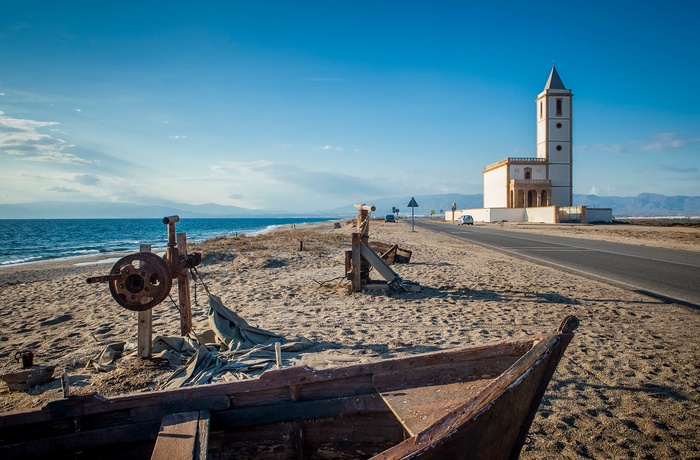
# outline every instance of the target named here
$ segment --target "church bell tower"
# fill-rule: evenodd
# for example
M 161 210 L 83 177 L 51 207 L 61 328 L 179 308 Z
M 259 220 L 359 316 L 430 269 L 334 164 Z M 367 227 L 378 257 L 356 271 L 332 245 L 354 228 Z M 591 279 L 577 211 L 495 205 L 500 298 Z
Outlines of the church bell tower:
M 538 96 L 536 100 L 537 114 L 537 142 L 536 157 L 547 160 L 548 177 L 551 181 L 552 187 L 551 205 L 562 206 L 572 206 L 573 197 L 572 174 L 572 92 L 565 87 L 554 65 L 544 89 Z

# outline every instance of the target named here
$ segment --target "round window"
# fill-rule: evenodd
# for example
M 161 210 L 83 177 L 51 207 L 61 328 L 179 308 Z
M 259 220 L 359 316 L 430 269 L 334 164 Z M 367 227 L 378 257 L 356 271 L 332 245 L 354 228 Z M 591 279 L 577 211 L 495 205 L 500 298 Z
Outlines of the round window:
M 561 145 L 557 145 L 556 148 L 557 151 L 561 151 L 562 150 L 562 146 Z
M 556 128 L 560 128 L 558 129 L 562 128 L 562 124 L 560 123 L 556 123 Z

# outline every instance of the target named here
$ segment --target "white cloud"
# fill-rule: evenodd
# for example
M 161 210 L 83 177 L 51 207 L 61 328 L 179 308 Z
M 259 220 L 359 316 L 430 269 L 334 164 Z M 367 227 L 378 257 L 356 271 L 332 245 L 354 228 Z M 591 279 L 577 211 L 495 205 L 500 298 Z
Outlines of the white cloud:
M 344 149 L 341 147 L 330 145 L 326 145 L 321 147 L 320 148 L 320 149 L 328 151 L 341 151 Z
M 83 185 L 87 185 L 91 186 L 98 185 L 103 182 L 103 178 L 99 176 L 90 174 L 77 174 L 73 176 L 72 181 L 79 184 Z
M 185 139 L 189 136 L 186 135 L 172 135 L 168 138 L 178 140 Z
M 588 146 L 582 145 L 574 148 L 577 152 L 606 153 L 620 154 L 629 151 L 627 147 L 621 144 L 594 144 L 596 145 Z
M 49 187 L 45 190 L 52 192 L 63 193 L 77 193 L 80 191 L 76 189 L 60 186 L 51 186 L 53 187 Z
M 365 177 L 330 171 L 313 170 L 298 164 L 280 163 L 262 160 L 250 162 L 238 162 L 230 161 L 217 164 L 211 168 L 212 177 L 201 179 L 211 191 L 217 187 L 226 191 L 219 195 L 242 201 L 235 204 L 242 206 L 267 209 L 278 209 L 282 206 L 293 207 L 297 209 L 308 209 L 309 205 L 316 209 L 321 209 L 329 203 L 349 203 L 358 198 L 358 194 L 365 196 L 383 196 L 390 192 L 384 182 Z M 230 191 L 234 188 L 240 190 L 245 190 L 245 196 Z
M 698 172 L 698 168 L 694 167 L 682 167 L 670 165 L 653 165 L 648 168 L 652 171 L 676 172 L 681 173 L 691 173 Z
M 668 132 L 656 134 L 653 140 L 647 141 L 629 141 L 623 144 L 618 143 L 612 144 L 597 144 L 590 146 L 583 145 L 574 148 L 578 152 L 607 153 L 620 154 L 630 152 L 664 152 L 681 149 L 696 143 L 700 143 L 700 138 L 695 138 L 687 136 L 682 133 Z
M 73 109 L 76 111 L 74 112 L 82 112 L 82 109 L 78 108 Z
M 690 138 L 686 137 L 684 138 L 682 133 L 666 132 L 662 133 L 658 133 L 653 141 L 649 142 L 642 142 L 640 143 L 642 150 L 656 152 L 666 151 L 671 150 L 684 148 L 688 145 L 700 142 L 700 138 Z
M 48 122 L 15 118 L 5 116 L 4 112 L 0 111 L 0 152 L 17 156 L 26 161 L 72 164 L 91 164 L 92 162 L 67 151 L 75 146 L 60 138 L 38 132 L 40 128 L 58 125 L 58 122 Z

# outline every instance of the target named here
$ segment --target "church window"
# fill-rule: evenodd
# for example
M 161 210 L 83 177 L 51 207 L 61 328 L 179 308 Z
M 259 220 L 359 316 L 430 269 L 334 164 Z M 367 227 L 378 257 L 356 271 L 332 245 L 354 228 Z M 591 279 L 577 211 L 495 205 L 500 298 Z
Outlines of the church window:
M 540 102 L 540 118 L 544 117 L 543 116 L 543 104 L 544 103 Z
M 562 123 L 556 123 L 556 128 L 560 129 L 561 127 L 562 129 Z
M 562 146 L 561 145 L 557 145 L 556 148 L 557 151 L 561 151 L 562 150 Z
M 556 116 L 562 116 L 562 100 L 561 98 L 557 98 L 556 101 Z

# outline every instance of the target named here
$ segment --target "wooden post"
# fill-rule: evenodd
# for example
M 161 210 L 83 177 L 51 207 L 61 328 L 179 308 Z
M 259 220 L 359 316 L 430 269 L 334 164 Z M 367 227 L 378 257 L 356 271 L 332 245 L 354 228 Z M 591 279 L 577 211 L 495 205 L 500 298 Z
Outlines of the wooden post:
M 276 364 L 278 369 L 281 369 L 282 367 L 281 347 L 281 343 L 279 342 L 275 342 L 274 346 L 276 359 Z
M 138 312 L 137 355 L 140 358 L 150 358 L 152 351 L 152 309 Z M 151 244 L 140 244 L 140 252 L 151 252 Z
M 188 275 L 187 269 L 183 269 L 178 278 L 178 290 L 180 311 L 181 329 L 181 335 L 185 336 L 191 332 L 192 328 L 192 316 Z M 177 243 L 179 251 L 179 255 L 183 256 L 187 256 L 187 248 L 186 233 L 177 233 Z
M 352 291 L 357 292 L 362 291 L 361 280 L 361 238 L 359 233 L 352 233 L 352 269 L 353 277 L 351 283 Z

